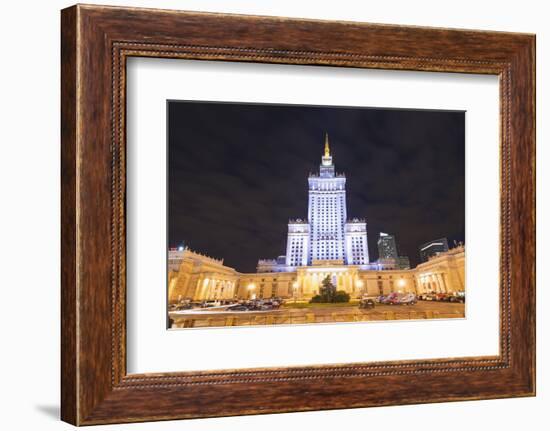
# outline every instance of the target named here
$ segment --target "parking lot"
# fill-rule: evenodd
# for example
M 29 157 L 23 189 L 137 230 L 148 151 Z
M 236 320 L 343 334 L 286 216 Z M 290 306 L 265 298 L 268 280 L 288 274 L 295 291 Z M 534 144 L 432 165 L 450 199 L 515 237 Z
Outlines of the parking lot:
M 446 318 L 465 318 L 465 304 L 459 303 L 428 301 L 419 301 L 413 305 L 389 305 L 377 304 L 373 309 L 360 309 L 357 303 L 341 304 L 325 304 L 287 303 L 277 310 L 261 311 L 229 312 L 206 312 L 202 310 L 188 310 L 184 313 L 169 313 L 173 328 L 236 326 L 249 326 L 287 324 L 322 323 L 398 320 Z

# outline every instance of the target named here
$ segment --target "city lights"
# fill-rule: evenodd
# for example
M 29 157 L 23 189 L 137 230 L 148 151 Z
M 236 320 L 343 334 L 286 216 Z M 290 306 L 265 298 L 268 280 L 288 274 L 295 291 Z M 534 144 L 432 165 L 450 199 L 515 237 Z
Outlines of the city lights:
M 335 267 L 326 267 L 320 268 L 310 267 L 306 269 L 309 272 L 316 272 L 320 273 L 333 272 L 347 272 L 349 268 Z
M 346 207 L 346 176 L 336 173 L 327 135 L 325 141 L 325 150 L 318 173 L 312 173 L 308 178 L 308 200 L 307 217 L 289 219 L 286 253 L 273 259 L 259 259 L 255 274 L 244 274 L 224 265 L 223 261 L 193 251 L 183 242 L 171 250 L 170 267 L 173 278 L 185 272 L 192 274 L 203 272 L 203 278 L 199 278 L 194 289 L 187 280 L 194 279 L 188 275 L 180 280 L 170 279 L 169 284 L 172 298 L 184 297 L 203 300 L 226 300 L 238 298 L 242 300 L 268 300 L 276 298 L 284 303 L 285 298 L 307 303 L 320 294 L 321 290 L 327 282 L 337 291 L 347 294 L 352 300 L 360 300 L 364 297 L 377 297 L 390 294 L 423 294 L 427 292 L 460 292 L 464 290 L 464 246 L 440 253 L 436 256 L 412 269 L 408 257 L 399 255 L 395 235 L 380 231 L 377 243 L 379 259 L 375 262 L 369 262 L 366 219 L 348 218 Z M 437 239 L 420 247 L 421 253 L 427 247 L 446 245 L 446 239 Z

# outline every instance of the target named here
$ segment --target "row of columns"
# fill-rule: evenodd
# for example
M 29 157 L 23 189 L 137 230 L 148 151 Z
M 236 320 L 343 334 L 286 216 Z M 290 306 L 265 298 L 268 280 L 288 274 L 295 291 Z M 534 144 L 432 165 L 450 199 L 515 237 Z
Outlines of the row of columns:
M 333 271 L 320 269 L 314 272 L 299 271 L 294 281 L 288 281 L 288 293 L 297 298 L 309 297 L 318 294 L 324 278 L 328 275 L 336 285 L 337 290 L 343 290 L 352 295 L 367 291 L 367 280 L 360 277 L 357 271 Z M 197 300 L 233 299 L 237 293 L 237 278 L 217 273 L 202 273 L 197 278 L 193 277 L 189 280 L 186 297 L 192 297 Z M 434 291 L 440 293 L 450 292 L 453 286 L 449 285 L 450 281 L 443 272 L 417 276 L 418 293 Z M 260 295 L 260 287 L 256 282 L 254 292 L 244 292 L 248 294 Z M 176 279 L 170 281 L 170 291 L 175 287 Z M 409 279 L 408 283 L 414 283 L 413 279 Z M 268 291 L 262 296 L 270 296 Z M 398 283 L 399 279 L 393 281 Z M 280 292 L 270 292 L 275 294 Z M 271 291 L 270 287 L 266 290 Z M 400 287 L 396 286 L 394 290 Z
M 230 279 L 216 278 L 220 276 L 216 274 L 201 274 L 197 282 L 197 286 L 195 292 L 194 299 L 199 300 L 233 299 L 236 292 L 236 280 Z
M 443 273 L 433 273 L 429 275 L 423 275 L 419 276 L 419 284 L 421 285 L 424 292 L 431 292 L 433 291 L 437 293 L 444 293 L 449 291 L 448 287 Z
M 344 272 L 333 272 L 329 271 L 323 272 L 321 271 L 312 273 L 308 273 L 298 276 L 298 283 L 300 292 L 298 292 L 298 296 L 312 296 L 318 294 L 323 280 L 328 275 L 332 282 L 336 277 L 336 286 L 337 290 L 343 290 L 349 293 L 353 293 L 355 290 L 355 282 L 356 274 L 348 271 Z

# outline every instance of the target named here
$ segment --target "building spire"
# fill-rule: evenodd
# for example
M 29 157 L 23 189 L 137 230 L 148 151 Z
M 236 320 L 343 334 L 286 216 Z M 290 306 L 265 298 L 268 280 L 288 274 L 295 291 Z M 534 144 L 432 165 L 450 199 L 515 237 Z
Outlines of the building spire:
M 325 135 L 325 139 L 324 156 L 326 157 L 330 157 L 330 152 L 329 141 L 328 134 L 326 131 Z

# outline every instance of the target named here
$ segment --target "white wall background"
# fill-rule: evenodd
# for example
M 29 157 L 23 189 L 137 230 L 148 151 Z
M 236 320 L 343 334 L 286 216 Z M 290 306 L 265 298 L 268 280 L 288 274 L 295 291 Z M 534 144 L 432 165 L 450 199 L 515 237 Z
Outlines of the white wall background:
M 0 271 L 1 367 L 0 394 L 2 405 L 0 424 L 3 429 L 70 429 L 69 425 L 58 422 L 59 398 L 59 152 L 59 9 L 72 4 L 65 1 L 49 1 L 3 2 L 0 23 L 3 59 L 0 68 L 0 190 L 3 204 L 0 213 Z M 532 398 L 273 415 L 99 427 L 95 429 L 198 430 L 318 429 L 353 428 L 463 431 L 467 429 L 487 428 L 500 430 L 547 429 L 549 419 L 543 408 L 548 406 L 550 386 L 548 328 L 550 323 L 547 311 L 549 296 L 544 291 L 550 280 L 550 274 L 544 264 L 550 257 L 543 245 L 550 242 L 550 232 L 544 220 L 550 218 L 550 194 L 543 188 L 550 183 L 550 172 L 542 169 L 550 163 L 550 152 L 546 144 L 550 128 L 545 120 L 550 116 L 549 68 L 550 37 L 549 14 L 543 1 L 476 1 L 466 0 L 445 3 L 440 1 L 406 1 L 362 2 L 351 0 L 326 1 L 256 0 L 106 1 L 100 3 L 136 6 L 388 23 L 527 32 L 537 33 L 537 57 L 538 222 L 538 397 Z

